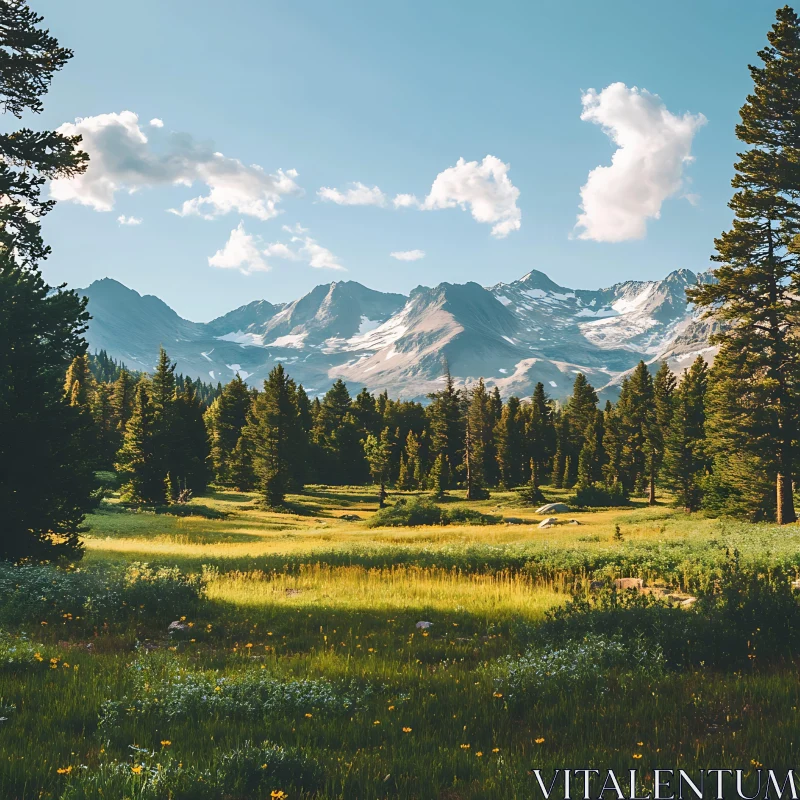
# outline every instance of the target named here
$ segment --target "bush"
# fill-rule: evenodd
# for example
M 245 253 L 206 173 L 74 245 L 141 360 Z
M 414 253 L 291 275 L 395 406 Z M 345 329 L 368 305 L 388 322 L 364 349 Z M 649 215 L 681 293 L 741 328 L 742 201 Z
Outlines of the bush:
M 489 524 L 496 524 L 501 521 L 501 517 L 494 515 L 487 515 L 466 507 L 457 507 L 450 509 L 442 508 L 428 498 L 415 498 L 409 499 L 401 498 L 393 506 L 389 506 L 379 511 L 368 520 L 368 527 L 407 527 L 431 525 L 466 524 L 478 525 Z
M 550 691 L 561 691 L 579 687 L 597 692 L 605 691 L 612 672 L 618 676 L 656 678 L 664 671 L 664 657 L 658 644 L 648 644 L 642 639 L 630 639 L 619 636 L 609 637 L 602 634 L 589 634 L 580 641 L 568 641 L 561 647 L 533 648 L 519 656 L 510 656 L 501 660 L 494 668 L 496 686 L 515 704 L 536 699 Z
M 547 503 L 548 501 L 539 487 L 534 487 L 531 483 L 519 489 L 518 492 L 519 501 L 527 505 L 534 505 L 539 506 Z
M 222 798 L 250 798 L 258 800 L 287 795 L 284 790 L 313 793 L 321 787 L 322 773 L 317 762 L 302 753 L 267 742 L 257 745 L 247 742 L 240 747 L 220 754 L 208 768 L 200 769 L 173 756 L 136 747 L 132 762 L 106 762 L 94 771 L 82 768 L 72 774 L 62 796 L 62 800 L 96 800 L 100 798 L 135 798 L 139 800 L 218 800 Z
M 229 676 L 211 672 L 194 671 L 183 668 L 171 653 L 141 654 L 131 665 L 130 670 L 133 680 L 132 694 L 117 701 L 107 701 L 103 704 L 100 723 L 105 728 L 115 728 L 122 715 L 134 716 L 144 714 L 167 719 L 194 719 L 215 716 L 221 719 L 240 718 L 260 718 L 272 715 L 285 716 L 309 713 L 349 715 L 356 709 L 363 708 L 372 694 L 372 687 L 351 681 L 334 682 L 324 679 L 279 680 L 264 670 L 251 670 Z
M 203 591 L 202 581 L 199 577 L 182 574 L 177 568 L 153 568 L 146 564 L 135 563 L 126 568 L 74 569 L 30 564 L 22 565 L 0 564 L 0 623 L 17 625 L 26 624 L 68 624 L 75 628 L 140 618 L 159 625 L 197 610 Z
M 590 600 L 576 599 L 571 603 L 548 614 L 548 619 L 537 635 L 540 644 L 558 645 L 588 635 L 640 639 L 662 648 L 666 663 L 672 667 L 705 666 L 731 670 L 790 661 L 800 656 L 800 603 L 784 571 L 779 568 L 742 567 L 735 554 L 723 565 L 721 577 L 701 593 L 697 603 L 690 609 L 677 608 L 650 595 L 605 590 Z
M 576 505 L 583 507 L 612 507 L 625 506 L 629 504 L 629 499 L 621 486 L 617 484 L 611 487 L 607 487 L 595 484 L 590 486 L 577 486 L 575 500 Z

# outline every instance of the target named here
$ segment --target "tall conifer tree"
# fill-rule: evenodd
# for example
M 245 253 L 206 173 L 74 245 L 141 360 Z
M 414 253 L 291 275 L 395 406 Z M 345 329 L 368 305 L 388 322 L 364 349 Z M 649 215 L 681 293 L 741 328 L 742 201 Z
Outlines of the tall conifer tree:
M 741 430 L 740 445 L 745 448 L 739 467 L 750 465 L 764 470 L 775 487 L 773 504 L 779 525 L 796 521 L 793 494 L 797 442 L 800 361 L 794 327 L 800 311 L 800 249 L 797 245 L 800 221 L 800 20 L 787 5 L 777 11 L 777 21 L 767 35 L 770 44 L 758 53 L 762 65 L 749 67 L 754 87 L 742 108 L 735 134 L 746 147 L 739 155 L 732 184 L 735 193 L 729 205 L 734 213 L 733 226 L 715 241 L 716 280 L 690 289 L 689 299 L 706 309 L 708 314 L 727 323 L 717 337 L 721 347 L 714 369 L 715 376 L 730 385 L 730 396 L 739 412 L 729 415 L 721 408 L 713 435 L 729 440 L 737 437 L 736 429 L 726 429 L 726 417 Z

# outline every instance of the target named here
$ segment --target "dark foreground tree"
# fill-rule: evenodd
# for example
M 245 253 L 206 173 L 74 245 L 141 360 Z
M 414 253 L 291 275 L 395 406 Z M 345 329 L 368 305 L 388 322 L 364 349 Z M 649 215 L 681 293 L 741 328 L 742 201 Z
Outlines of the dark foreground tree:
M 74 293 L 47 286 L 34 266 L 50 252 L 41 239 L 40 218 L 51 209 L 54 201 L 41 201 L 40 191 L 47 178 L 72 177 L 86 168 L 87 156 L 77 150 L 78 138 L 27 129 L 0 135 L 0 510 L 0 556 L 5 558 L 42 557 L 79 552 L 79 533 L 84 514 L 90 506 L 92 475 L 86 454 L 90 446 L 84 439 L 86 417 L 63 396 L 64 372 L 72 359 L 85 353 L 84 333 L 88 319 L 84 302 Z M 53 74 L 73 55 L 38 25 L 43 20 L 19 0 L 0 2 L 0 109 L 20 119 L 25 111 L 39 113 Z
M 91 506 L 93 477 L 86 422 L 82 408 L 71 405 L 63 390 L 65 367 L 86 348 L 82 336 L 87 326 L 86 302 L 71 291 L 50 288 L 37 272 L 21 268 L 7 256 L 0 255 L 0 438 L 0 557 L 10 559 L 26 557 L 47 558 L 80 553 L 79 534 L 84 516 Z
M 735 214 L 732 228 L 715 241 L 716 281 L 695 287 L 688 293 L 691 300 L 707 310 L 707 314 L 728 323 L 716 339 L 721 345 L 719 364 L 713 372 L 729 386 L 731 399 L 746 398 L 737 404 L 739 413 L 718 413 L 712 436 L 724 441 L 736 438 L 736 432 L 725 425 L 728 418 L 743 434 L 740 466 L 753 465 L 766 472 L 775 487 L 775 518 L 779 524 L 794 522 L 793 482 L 798 434 L 798 344 L 795 330 L 800 306 L 800 250 L 797 246 L 800 222 L 800 20 L 788 6 L 778 10 L 776 23 L 768 34 L 769 45 L 758 53 L 764 65 L 749 67 L 755 88 L 741 109 L 735 135 L 748 147 L 740 154 L 732 184 L 736 191 L 729 205 Z M 714 470 L 722 480 L 721 469 Z
M 89 156 L 77 149 L 81 137 L 69 137 L 53 131 L 38 132 L 25 128 L 14 132 L 0 134 L 0 231 L 0 249 L 7 253 L 15 253 L 18 263 L 31 267 L 50 253 L 42 240 L 39 220 L 53 208 L 54 200 L 41 200 L 41 189 L 47 179 L 71 177 L 85 170 Z M 47 92 L 54 73 L 60 70 L 72 56 L 72 52 L 60 46 L 56 39 L 39 27 L 43 19 L 20 0 L 4 0 L 0 5 L 0 109 L 20 119 L 25 111 L 40 113 L 43 109 L 42 98 Z

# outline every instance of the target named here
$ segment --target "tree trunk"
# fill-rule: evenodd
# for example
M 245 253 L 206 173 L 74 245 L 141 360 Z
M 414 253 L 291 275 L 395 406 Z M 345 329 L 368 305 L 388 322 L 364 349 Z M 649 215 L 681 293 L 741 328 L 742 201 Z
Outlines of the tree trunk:
M 653 464 L 651 462 L 649 481 L 648 502 L 650 506 L 656 505 L 655 471 Z
M 779 473 L 777 477 L 776 487 L 777 501 L 777 524 L 782 525 L 796 522 L 797 518 L 794 507 L 792 488 L 792 482 L 789 477 Z
M 379 508 L 381 509 L 385 507 L 385 500 L 387 496 L 387 493 L 385 489 L 385 484 L 383 480 L 380 484 L 379 497 Z

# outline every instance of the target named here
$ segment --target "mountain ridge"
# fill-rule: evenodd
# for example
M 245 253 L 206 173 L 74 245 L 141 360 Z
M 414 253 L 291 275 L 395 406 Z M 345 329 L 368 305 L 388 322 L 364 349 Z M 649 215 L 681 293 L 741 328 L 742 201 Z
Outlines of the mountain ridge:
M 653 364 L 663 358 L 678 372 L 699 353 L 712 360 L 715 350 L 707 341 L 715 327 L 686 302 L 686 287 L 713 279 L 712 273 L 679 269 L 656 281 L 624 281 L 595 291 L 561 286 L 540 270 L 532 270 L 518 280 L 486 287 L 474 282 L 418 286 L 407 295 L 376 291 L 352 280 L 321 284 L 293 302 L 274 304 L 265 299 L 253 301 L 203 324 L 184 319 L 155 295 L 143 295 L 108 277 L 78 291 L 89 298 L 90 325 L 86 336 L 92 350 L 102 350 L 134 369 L 151 370 L 163 345 L 182 373 L 205 380 L 228 382 L 236 373 L 255 386 L 280 362 L 312 394 L 321 394 L 340 376 L 356 391 L 363 386 L 404 399 L 421 399 L 441 385 L 445 361 L 459 385 L 469 385 L 482 378 L 505 394 L 530 395 L 536 382 L 542 381 L 551 395 L 561 400 L 568 395 L 576 372 L 583 372 L 602 393 L 613 397 L 623 376 L 641 359 Z

